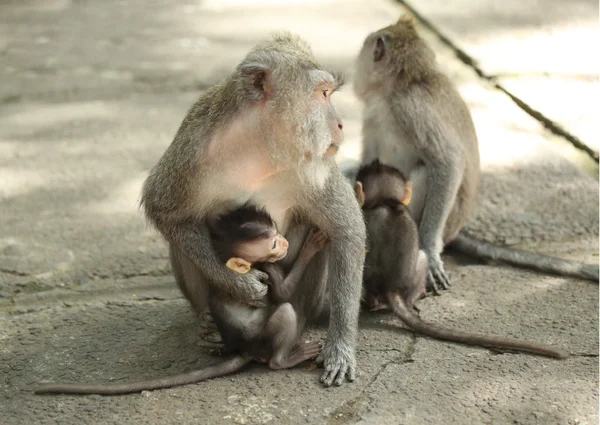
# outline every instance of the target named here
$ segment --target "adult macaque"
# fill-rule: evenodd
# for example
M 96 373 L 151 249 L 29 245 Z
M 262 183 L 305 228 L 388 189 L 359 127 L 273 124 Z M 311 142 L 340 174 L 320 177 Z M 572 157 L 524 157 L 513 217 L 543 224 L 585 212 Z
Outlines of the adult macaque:
M 364 103 L 362 164 L 367 164 L 376 159 L 397 168 L 413 182 L 413 199 L 409 209 L 418 226 L 420 243 L 428 258 L 427 286 L 429 290 L 446 289 L 450 283 L 440 256 L 445 245 L 452 244 L 453 248 L 477 257 L 504 261 L 511 264 L 560 275 L 572 276 L 599 281 L 599 265 L 589 265 L 496 246 L 477 239 L 461 231 L 475 205 L 480 179 L 480 162 L 477 137 L 471 116 L 466 104 L 449 79 L 437 69 L 434 52 L 418 34 L 411 19 L 402 17 L 397 23 L 374 32 L 366 38 L 357 60 L 354 89 L 357 95 Z
M 219 261 L 210 242 L 207 221 L 248 201 L 265 208 L 289 242 L 289 253 L 281 262 L 284 269 L 290 269 L 310 227 L 317 227 L 329 238 L 329 245 L 315 256 L 304 277 L 304 285 L 289 300 L 298 315 L 299 334 L 307 323 L 319 317 L 326 302 L 331 304 L 328 337 L 317 362 L 326 368 L 320 380 L 327 386 L 355 378 L 355 344 L 364 258 L 365 228 L 361 212 L 350 185 L 344 178 L 330 155 L 324 154 L 330 146 L 339 144 L 343 139 L 342 124 L 329 98 L 341 84 L 340 78 L 325 70 L 317 63 L 308 45 L 297 36 L 284 32 L 256 46 L 238 66 L 233 74 L 206 91 L 188 113 L 171 144 L 153 169 L 144 184 L 142 202 L 148 220 L 162 233 L 169 243 L 171 263 L 177 283 L 196 311 L 202 315 L 208 302 L 208 289 L 213 288 L 241 302 L 263 306 L 268 287 L 259 279 L 263 273 L 252 270 L 244 274 L 235 273 Z
M 372 311 L 389 307 L 403 322 L 416 331 L 434 338 L 467 344 L 514 350 L 558 358 L 567 358 L 568 354 L 560 350 L 533 342 L 468 333 L 445 328 L 424 321 L 418 316 L 415 304 L 426 293 L 427 257 L 425 252 L 419 249 L 418 230 L 407 208 L 412 198 L 412 185 L 399 170 L 382 164 L 377 159 L 370 164 L 361 167 L 357 175 L 356 194 L 364 212 L 369 242 L 364 271 L 365 300 Z

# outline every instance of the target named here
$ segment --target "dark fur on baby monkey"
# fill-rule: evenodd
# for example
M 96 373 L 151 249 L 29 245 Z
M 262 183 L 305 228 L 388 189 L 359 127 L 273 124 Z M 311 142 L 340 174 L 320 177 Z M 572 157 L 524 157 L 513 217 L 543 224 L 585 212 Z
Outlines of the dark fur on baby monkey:
M 218 257 L 232 270 L 241 274 L 247 273 L 253 266 L 268 275 L 267 282 L 271 288 L 267 295 L 270 299 L 264 307 L 253 307 L 234 300 L 225 293 L 213 290 L 210 300 L 210 309 L 228 352 L 235 354 L 232 358 L 214 366 L 169 377 L 131 383 L 102 385 L 72 384 L 51 384 L 38 387 L 35 393 L 105 394 L 110 395 L 130 393 L 189 384 L 235 372 L 254 359 L 268 362 L 270 369 L 290 368 L 304 361 L 316 358 L 322 349 L 319 342 L 300 342 L 296 312 L 288 300 L 294 291 L 312 257 L 328 243 L 327 237 L 319 230 L 310 231 L 290 272 L 285 277 L 282 267 L 276 263 L 287 255 L 289 243 L 280 233 L 268 213 L 251 205 L 245 205 L 208 222 L 213 244 Z
M 377 160 L 360 168 L 355 187 L 357 197 L 363 210 L 367 227 L 368 245 L 364 271 L 364 285 L 366 302 L 372 310 L 390 307 L 403 322 L 415 331 L 434 338 L 468 344 L 528 352 L 534 354 L 558 358 L 567 358 L 568 354 L 555 348 L 532 342 L 474 334 L 447 329 L 423 321 L 418 315 L 415 303 L 425 295 L 428 263 L 425 252 L 419 249 L 418 229 L 407 208 L 412 196 L 412 185 L 399 170 L 382 164 Z
M 268 294 L 269 300 L 266 307 L 255 308 L 231 299 L 224 293 L 211 293 L 210 310 L 227 350 L 248 353 L 257 358 L 269 358 L 268 363 L 270 368 L 279 369 L 292 367 L 303 361 L 315 358 L 320 353 L 320 344 L 313 342 L 298 342 L 298 325 L 296 312 L 289 302 L 309 262 L 317 252 L 327 245 L 328 239 L 322 231 L 311 229 L 290 271 L 285 276 L 283 267 L 277 263 L 287 255 L 289 243 L 280 233 L 266 210 L 246 205 L 209 223 L 213 245 L 218 257 L 231 269 L 240 274 L 246 273 L 253 267 L 267 274 L 265 281 L 270 287 Z

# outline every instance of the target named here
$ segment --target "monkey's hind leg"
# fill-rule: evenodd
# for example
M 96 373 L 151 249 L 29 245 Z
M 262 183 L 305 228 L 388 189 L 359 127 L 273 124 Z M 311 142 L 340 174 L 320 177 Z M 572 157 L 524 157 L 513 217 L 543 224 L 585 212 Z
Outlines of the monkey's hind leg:
M 304 361 L 316 358 L 321 351 L 321 345 L 317 342 L 301 342 L 295 345 L 297 338 L 297 317 L 295 311 L 290 303 L 284 303 L 272 314 L 266 326 L 266 332 L 272 338 L 273 350 L 273 354 L 269 362 L 269 367 L 274 370 L 291 368 Z

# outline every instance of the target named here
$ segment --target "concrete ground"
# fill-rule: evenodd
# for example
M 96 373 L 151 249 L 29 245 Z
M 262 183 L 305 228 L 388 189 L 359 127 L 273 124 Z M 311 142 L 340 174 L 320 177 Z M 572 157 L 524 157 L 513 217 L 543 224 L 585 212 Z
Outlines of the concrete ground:
M 367 33 L 394 22 L 403 10 L 397 2 L 382 0 L 269 1 L 199 0 L 148 2 L 140 0 L 11 0 L 0 5 L 0 424 L 285 424 L 289 423 L 372 424 L 598 424 L 598 284 L 548 276 L 504 266 L 483 265 L 450 255 L 444 256 L 453 284 L 449 292 L 420 302 L 423 318 L 462 329 L 535 340 L 568 349 L 574 356 L 562 361 L 450 344 L 414 335 L 387 314 L 362 314 L 358 342 L 359 377 L 355 383 L 325 390 L 318 382 L 319 371 L 307 366 L 277 373 L 255 364 L 237 375 L 179 388 L 117 397 L 34 396 L 31 390 L 37 382 L 106 382 L 165 376 L 217 361 L 200 343 L 198 322 L 173 284 L 163 239 L 145 223 L 137 205 L 143 179 L 168 145 L 185 114 L 201 91 L 230 71 L 250 47 L 276 29 L 290 29 L 306 38 L 323 64 L 352 76 L 352 62 Z M 483 177 L 479 207 L 469 224 L 470 230 L 488 240 L 582 261 L 598 263 L 598 165 L 552 133 L 454 55 L 430 28 L 421 32 L 436 51 L 441 68 L 451 76 L 472 110 L 480 141 Z M 572 3 L 510 2 L 502 10 L 477 3 L 423 0 L 411 6 L 475 59 L 487 74 L 501 74 L 507 88 L 597 150 L 598 120 L 590 118 L 597 92 L 596 69 L 579 46 L 597 39 L 597 3 L 583 0 Z M 346 139 L 339 160 L 357 158 L 360 144 L 360 105 L 349 87 L 333 97 L 345 123 Z M 325 328 L 308 332 L 314 337 L 325 338 Z

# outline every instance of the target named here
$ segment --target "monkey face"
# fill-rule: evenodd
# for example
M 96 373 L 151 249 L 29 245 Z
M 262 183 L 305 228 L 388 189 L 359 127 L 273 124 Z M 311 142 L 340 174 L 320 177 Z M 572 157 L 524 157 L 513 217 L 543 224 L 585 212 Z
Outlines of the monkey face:
M 272 235 L 236 244 L 234 251 L 235 256 L 241 258 L 250 264 L 258 262 L 275 262 L 283 259 L 287 255 L 289 243 L 282 235 L 274 231 Z
M 272 239 L 268 239 L 268 246 L 270 246 L 270 250 L 268 256 L 262 261 L 274 262 L 278 261 L 286 257 L 288 251 L 289 243 L 281 234 L 277 233 L 277 235 Z
M 330 155 L 332 146 L 337 152 L 337 147 L 342 143 L 344 138 L 343 131 L 343 124 L 334 107 L 331 102 L 331 97 L 334 91 L 340 87 L 327 82 L 319 86 L 316 94 L 318 107 L 322 110 L 323 116 L 327 127 L 327 131 L 330 135 L 329 139 L 330 142 L 325 152 L 329 151 Z
M 331 101 L 332 94 L 344 84 L 344 78 L 340 75 L 336 75 L 321 69 L 313 69 L 308 72 L 308 83 L 310 88 L 305 106 L 306 114 L 299 128 L 304 133 L 300 135 L 305 144 L 305 148 L 313 154 L 304 156 L 311 159 L 332 157 L 335 153 L 344 139 L 343 130 L 343 123 Z

